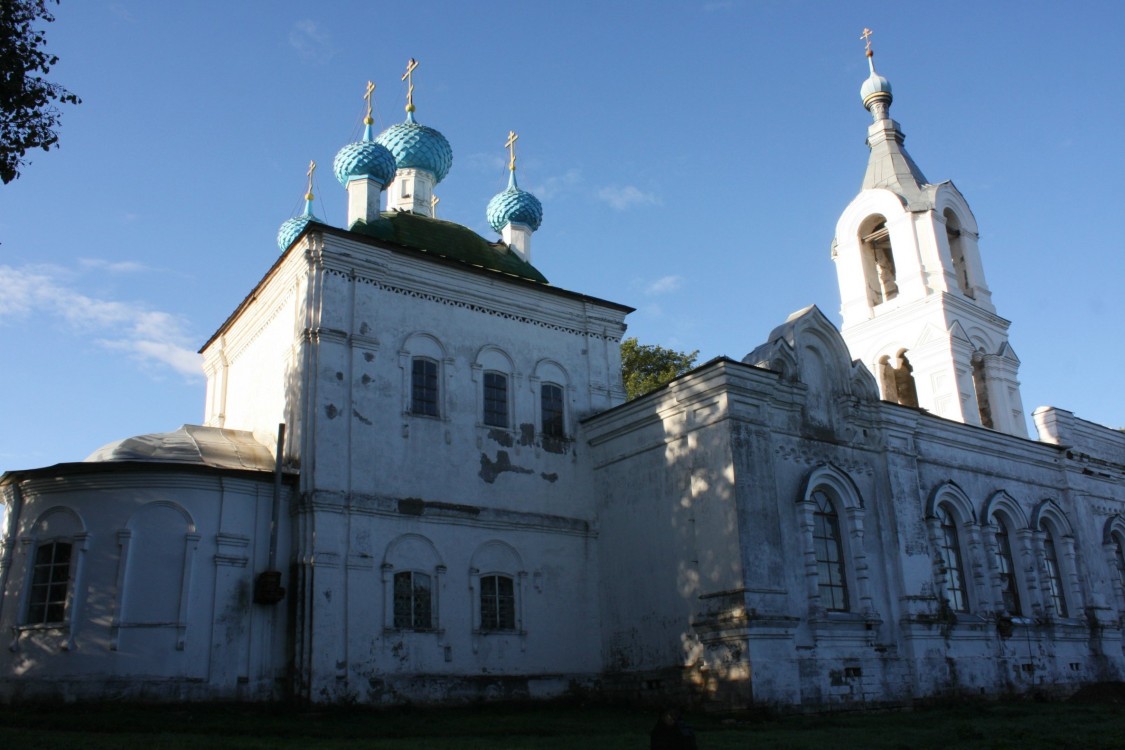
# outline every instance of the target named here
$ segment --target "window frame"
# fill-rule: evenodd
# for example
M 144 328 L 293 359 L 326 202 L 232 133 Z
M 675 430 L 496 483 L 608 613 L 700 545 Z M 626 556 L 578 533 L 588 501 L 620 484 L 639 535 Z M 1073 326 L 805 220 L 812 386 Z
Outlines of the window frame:
M 851 608 L 847 575 L 847 564 L 839 513 L 827 490 L 822 487 L 818 487 L 809 494 L 814 507 L 812 515 L 813 523 L 813 546 L 817 569 L 818 594 L 821 606 L 828 612 L 850 612 Z
M 540 420 L 540 430 L 543 437 L 558 439 L 567 439 L 566 418 L 566 390 L 562 385 L 552 382 L 545 382 L 540 384 L 539 392 Z M 547 394 L 549 388 L 558 393 L 557 410 L 552 411 L 549 419 L 548 414 Z
M 441 367 L 440 362 L 432 357 L 421 355 L 411 356 L 410 393 L 410 408 L 409 413 L 413 416 L 418 416 L 441 419 L 441 388 L 440 375 Z M 419 374 L 419 364 L 427 371 Z M 419 408 L 420 405 L 428 408 Z M 424 382 L 420 383 L 420 377 Z
M 510 377 L 508 373 L 497 370 L 485 370 L 482 375 L 482 424 L 487 427 L 507 430 L 511 429 L 511 396 Z M 503 406 L 503 412 L 501 416 L 497 406 Z
M 1069 617 L 1069 612 L 1063 573 L 1059 563 L 1057 548 L 1050 528 L 1045 525 L 1042 528 L 1042 541 L 1044 569 L 1044 580 L 1048 597 L 1047 600 L 1054 610 L 1057 617 L 1064 618 Z
M 22 626 L 34 628 L 51 628 L 64 627 L 69 623 L 73 600 L 77 554 L 75 541 L 67 536 L 37 540 L 29 560 L 28 596 L 21 621 Z M 44 564 L 39 561 L 41 552 L 49 548 L 53 551 L 50 561 Z M 51 598 L 51 590 L 63 585 L 62 599 Z M 67 558 L 63 563 L 57 561 L 57 551 L 65 546 Z M 55 574 L 65 566 L 65 580 L 61 581 L 55 578 Z M 48 569 L 46 582 L 37 580 L 41 569 Z M 32 611 L 42 606 L 42 613 L 37 617 Z M 43 600 L 37 601 L 40 590 L 45 592 Z M 55 618 L 50 617 L 56 607 L 59 617 Z
M 503 573 L 489 573 L 478 576 L 478 630 L 482 633 L 513 633 L 518 631 L 517 595 L 516 577 Z M 500 586 L 502 582 L 507 584 L 507 592 L 502 591 Z M 490 584 L 495 584 L 492 592 L 486 591 Z
M 956 515 L 945 503 L 938 505 L 935 515 L 938 525 L 938 552 L 942 567 L 942 586 L 949 606 L 955 613 L 970 613 L 970 592 L 965 570 L 961 536 Z
M 1023 606 L 1019 579 L 1011 544 L 1011 532 L 1005 519 L 994 515 L 992 518 L 995 529 L 994 534 L 995 546 L 993 553 L 996 575 L 997 575 L 1001 600 L 1006 611 L 1012 616 L 1023 616 Z
M 430 632 L 436 630 L 435 621 L 435 598 L 434 594 L 436 575 L 418 570 L 408 569 L 406 570 L 395 570 L 392 577 L 392 598 L 393 608 L 391 620 L 393 629 L 403 631 Z M 425 579 L 425 624 L 421 623 L 419 618 L 420 602 L 417 598 L 419 588 L 416 582 L 421 579 Z M 400 604 L 403 600 L 400 594 L 399 580 L 409 580 L 408 610 L 400 613 Z

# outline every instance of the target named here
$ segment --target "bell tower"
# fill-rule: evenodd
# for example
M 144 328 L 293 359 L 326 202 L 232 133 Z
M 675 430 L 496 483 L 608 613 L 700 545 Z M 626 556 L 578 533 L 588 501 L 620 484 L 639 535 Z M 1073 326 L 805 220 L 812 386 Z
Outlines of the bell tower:
M 1019 361 L 1007 340 L 1009 322 L 995 313 L 979 252 L 977 223 L 967 202 L 951 181 L 931 185 L 903 147 L 905 135 L 888 113 L 893 99 L 890 81 L 875 72 L 868 28 L 864 30 L 870 74 L 860 90 L 864 106 L 874 118 L 866 133 L 870 156 L 861 189 L 839 218 L 832 247 L 841 297 L 842 334 L 852 354 L 871 370 L 878 381 L 883 399 L 928 410 L 940 416 L 1026 438 L 1027 432 L 1018 378 Z

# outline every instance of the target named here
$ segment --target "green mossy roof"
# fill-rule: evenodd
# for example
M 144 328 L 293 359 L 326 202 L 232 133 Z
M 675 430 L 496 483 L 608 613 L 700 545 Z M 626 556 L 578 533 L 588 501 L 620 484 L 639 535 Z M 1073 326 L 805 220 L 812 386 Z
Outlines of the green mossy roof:
M 521 259 L 504 244 L 490 242 L 465 226 L 408 212 L 383 212 L 380 221 L 369 224 L 358 220 L 352 227 L 351 231 L 437 256 L 496 271 L 544 284 L 549 282 L 535 267 Z

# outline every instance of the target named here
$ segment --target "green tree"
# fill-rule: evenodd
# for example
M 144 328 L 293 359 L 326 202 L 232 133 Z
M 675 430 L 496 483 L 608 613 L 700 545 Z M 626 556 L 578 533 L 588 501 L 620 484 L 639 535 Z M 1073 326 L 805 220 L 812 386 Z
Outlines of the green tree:
M 654 390 L 691 369 L 694 365 L 699 352 L 684 353 L 657 345 L 640 344 L 634 336 L 624 340 L 621 345 L 622 365 L 622 374 L 627 397 L 631 400 Z
M 38 148 L 47 151 L 58 142 L 57 130 L 61 115 L 56 105 L 62 103 L 79 104 L 81 99 L 61 86 L 43 78 L 58 61 L 58 57 L 45 51 L 46 36 L 39 24 L 54 22 L 54 17 L 47 9 L 48 0 L 0 0 L 0 179 L 5 185 L 19 177 L 28 150 Z

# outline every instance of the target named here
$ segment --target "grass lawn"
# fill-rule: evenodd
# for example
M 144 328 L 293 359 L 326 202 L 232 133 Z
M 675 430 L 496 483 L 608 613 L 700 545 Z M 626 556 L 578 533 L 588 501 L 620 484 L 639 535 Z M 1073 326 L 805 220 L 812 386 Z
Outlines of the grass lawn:
M 0 747 L 24 750 L 39 748 L 137 748 L 145 750 L 232 748 L 362 748 L 374 750 L 527 750 L 645 749 L 656 712 L 629 709 L 564 705 L 498 706 L 450 709 L 407 709 L 388 711 L 329 709 L 317 711 L 235 705 L 123 706 L 122 704 L 0 707 Z M 686 718 L 695 727 L 700 750 L 767 748 L 780 750 L 964 748 L 1035 750 L 1039 748 L 1125 749 L 1125 704 L 1110 702 L 1015 702 L 973 703 L 911 711 L 791 717 L 770 720 L 690 714 Z

